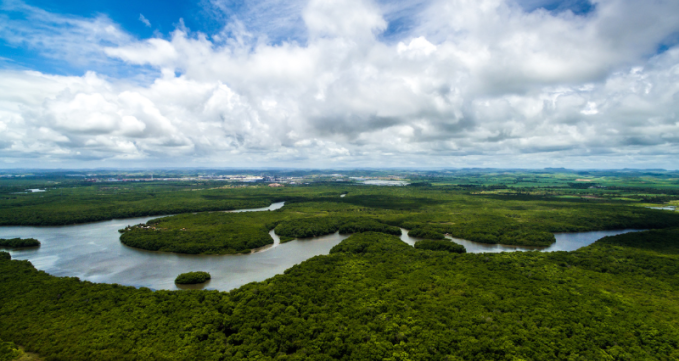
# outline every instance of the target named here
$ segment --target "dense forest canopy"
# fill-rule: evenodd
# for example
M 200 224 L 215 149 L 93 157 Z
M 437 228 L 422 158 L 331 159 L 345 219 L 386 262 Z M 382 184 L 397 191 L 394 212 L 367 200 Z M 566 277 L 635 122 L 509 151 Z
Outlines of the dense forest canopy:
M 466 253 L 466 250 L 464 246 L 455 243 L 447 240 L 422 240 L 415 243 L 414 248 L 422 250 L 442 251 L 454 253 Z
M 48 360 L 570 360 L 679 360 L 679 213 L 646 208 L 679 206 L 679 173 L 663 171 L 515 171 L 473 170 L 400 172 L 372 171 L 317 175 L 310 171 L 289 171 L 304 182 L 288 182 L 285 187 L 203 180 L 200 175 L 181 171 L 166 176 L 191 176 L 192 180 L 139 182 L 112 181 L 72 179 L 72 174 L 37 175 L 0 180 L 0 225 L 61 225 L 128 217 L 175 214 L 121 230 L 121 243 L 133 247 L 164 252 L 222 254 L 247 253 L 274 242 L 269 233 L 273 229 L 282 241 L 338 232 L 351 235 L 322 256 L 313 257 L 266 281 L 251 283 L 231 291 L 162 291 L 83 281 L 72 277 L 54 277 L 0 250 L 0 360 L 11 359 L 21 353 L 18 344 Z M 553 233 L 633 228 L 654 230 L 607 237 L 574 252 L 526 252 L 468 255 L 463 247 L 443 238 L 447 235 L 479 242 L 548 247 L 554 240 Z M 410 181 L 406 187 L 374 187 L 347 180 L 352 176 L 393 177 Z M 233 209 L 265 207 L 276 201 L 286 201 L 284 208 L 274 211 L 243 213 L 220 212 Z M 421 239 L 412 248 L 398 238 L 402 229 Z M 188 281 L 201 280 L 206 275 L 190 273 Z M 25 192 L 30 188 L 45 188 L 45 193 Z M 142 172 L 124 177 L 146 177 Z
M 339 359 L 344 360 L 426 360 L 437 359 L 462 360 L 596 360 L 600 359 L 637 360 L 674 360 L 679 354 L 679 283 L 677 275 L 679 228 L 611 236 L 575 252 L 536 253 L 462 254 L 414 249 L 385 233 L 358 233 L 341 242 L 329 255 L 315 257 L 267 281 L 249 284 L 230 292 L 204 291 L 159 291 L 85 282 L 72 278 L 57 278 L 38 271 L 28 262 L 0 259 L 0 339 L 20 344 L 50 360 L 222 360 L 258 359 L 265 360 Z
M 0 361 L 10 361 L 15 360 L 22 356 L 23 352 L 12 342 L 3 342 L 0 338 Z
M 281 213 L 273 212 L 228 213 L 220 212 L 212 213 L 185 214 L 151 220 L 145 225 L 134 226 L 121 230 L 121 242 L 127 246 L 150 250 L 194 254 L 202 253 L 207 254 L 224 254 L 249 253 L 253 250 L 274 243 L 268 232 L 281 217 Z
M 40 242 L 38 240 L 31 238 L 26 238 L 24 239 L 20 238 L 4 239 L 0 238 L 0 247 L 15 248 L 21 248 L 36 247 L 40 246 Z
M 203 283 L 211 279 L 211 275 L 207 272 L 199 271 L 194 272 L 189 272 L 180 274 L 175 280 L 175 283 L 180 284 L 198 284 Z
M 554 232 L 592 231 L 596 230 L 665 228 L 679 223 L 679 214 L 615 203 L 550 199 L 535 196 L 513 197 L 502 197 L 483 195 L 471 195 L 439 188 L 378 188 L 372 187 L 354 189 L 344 197 L 339 197 L 343 188 L 325 186 L 286 190 L 278 195 L 281 199 L 287 199 L 285 206 L 277 211 L 241 213 L 207 212 L 195 214 L 184 214 L 151 220 L 147 224 L 122 230 L 121 241 L 128 246 L 156 251 L 215 254 L 244 253 L 274 243 L 268 232 L 273 229 L 283 242 L 299 238 L 318 236 L 339 232 L 345 234 L 374 231 L 395 235 L 401 235 L 400 227 L 407 229 L 410 236 L 425 239 L 443 239 L 446 233 L 457 238 L 486 243 L 529 246 L 548 246 L 555 242 Z
M 645 171 L 631 170 L 611 171 L 551 169 L 538 170 L 460 169 L 435 171 L 361 170 L 325 171 L 303 170 L 153 170 L 156 177 L 171 177 L 177 181 L 148 181 L 152 174 L 147 171 L 122 172 L 108 171 L 89 172 L 73 171 L 48 171 L 9 175 L 0 179 L 0 225 L 59 225 L 100 221 L 109 219 L 265 207 L 272 202 L 283 200 L 290 201 L 338 197 L 346 193 L 348 198 L 355 193 L 364 195 L 362 205 L 370 207 L 387 207 L 410 211 L 429 208 L 438 201 L 476 204 L 478 198 L 503 200 L 538 199 L 567 202 L 572 201 L 591 203 L 621 205 L 679 205 L 679 173 L 670 171 Z M 257 173 L 264 177 L 294 177 L 296 184 L 273 189 L 263 185 L 195 178 L 202 176 L 231 176 L 244 173 Z M 410 181 L 411 185 L 397 190 L 360 185 L 360 181 L 347 182 L 348 177 L 396 177 Z M 402 193 L 407 187 L 409 191 L 408 200 L 393 201 L 390 195 Z M 427 194 L 432 191 L 446 193 L 447 199 L 436 199 Z M 42 193 L 23 192 L 28 188 L 45 189 Z M 484 237 L 497 238 L 496 232 L 487 232 Z M 146 180 L 142 182 L 121 182 L 120 179 Z M 83 181 L 88 178 L 96 182 Z

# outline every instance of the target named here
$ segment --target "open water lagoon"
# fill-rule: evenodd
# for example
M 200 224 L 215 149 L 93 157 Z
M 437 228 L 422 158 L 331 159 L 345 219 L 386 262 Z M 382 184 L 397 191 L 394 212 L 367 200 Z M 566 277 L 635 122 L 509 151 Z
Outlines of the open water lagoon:
M 274 245 L 266 247 L 257 252 L 246 255 L 185 255 L 147 251 L 125 246 L 120 242 L 118 230 L 126 226 L 146 222 L 158 216 L 116 220 L 68 226 L 46 227 L 14 226 L 0 227 L 0 238 L 36 238 L 43 244 L 39 248 L 19 250 L 9 250 L 13 259 L 28 260 L 38 269 L 56 276 L 67 276 L 100 283 L 115 283 L 132 286 L 174 290 L 179 288 L 173 282 L 178 274 L 193 271 L 206 271 L 212 274 L 212 280 L 205 285 L 180 288 L 202 288 L 222 290 L 230 290 L 251 282 L 262 281 L 278 274 L 289 268 L 314 256 L 328 254 L 329 250 L 349 236 L 336 234 L 297 240 L 281 244 L 274 232 L 270 233 L 275 241 Z M 539 249 L 546 251 L 571 251 L 588 245 L 605 236 L 620 234 L 635 230 L 606 231 L 556 234 L 557 242 L 549 247 Z M 469 253 L 530 250 L 539 248 L 484 244 L 462 240 L 451 239 L 456 242 L 464 245 Z M 403 229 L 401 239 L 412 246 L 418 239 L 409 237 Z M 281 208 L 282 202 L 265 208 L 240 211 L 262 211 Z
M 173 280 L 181 273 L 192 271 L 206 271 L 212 274 L 212 279 L 205 287 L 209 289 L 229 290 L 251 282 L 265 280 L 315 255 L 327 254 L 332 247 L 348 237 L 337 233 L 311 239 L 302 239 L 267 247 L 256 253 L 245 255 L 185 255 L 170 253 L 146 251 L 126 246 L 120 242 L 118 230 L 128 225 L 145 222 L 156 217 L 133 218 L 78 225 L 54 227 L 0 227 L 0 238 L 37 238 L 42 244 L 40 248 L 21 250 L 9 250 L 13 259 L 28 260 L 37 268 L 56 276 L 78 277 L 83 280 L 104 283 L 112 283 L 157 289 L 178 289 Z

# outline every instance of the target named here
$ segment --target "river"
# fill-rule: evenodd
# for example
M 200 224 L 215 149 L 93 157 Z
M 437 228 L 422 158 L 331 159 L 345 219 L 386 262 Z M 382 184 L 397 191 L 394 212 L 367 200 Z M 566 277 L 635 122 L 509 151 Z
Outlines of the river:
M 459 239 L 448 236 L 446 238 L 456 243 L 463 245 L 468 253 L 493 253 L 504 252 L 527 251 L 537 250 L 545 252 L 562 251 L 574 251 L 580 248 L 587 246 L 604 237 L 639 231 L 638 229 L 625 229 L 623 230 L 595 231 L 586 232 L 564 233 L 555 233 L 556 242 L 547 247 L 521 246 L 482 243 Z M 414 245 L 420 239 L 408 236 L 407 230 L 401 229 L 402 233 L 401 240 L 410 245 Z
M 125 246 L 119 240 L 118 230 L 128 225 L 144 223 L 159 216 L 154 216 L 74 225 L 50 227 L 8 226 L 0 227 L 0 238 L 36 238 L 42 243 L 40 248 L 9 251 L 13 259 L 28 260 L 37 268 L 55 276 L 78 277 L 83 280 L 100 283 L 111 283 L 156 289 L 177 290 L 174 280 L 178 274 L 191 271 L 206 271 L 212 274 L 212 280 L 205 284 L 196 286 L 179 286 L 183 288 L 201 288 L 221 290 L 230 290 L 248 283 L 267 279 L 314 256 L 328 254 L 329 250 L 348 236 L 337 233 L 308 239 L 300 239 L 281 244 L 273 231 L 274 244 L 252 254 L 244 255 L 187 255 L 146 251 Z M 543 250 L 548 251 L 562 250 L 571 251 L 590 244 L 604 236 L 624 233 L 632 230 L 568 233 L 556 234 L 557 243 Z M 535 248 L 484 244 L 453 239 L 453 241 L 463 244 L 470 253 L 526 250 Z M 283 201 L 265 208 L 241 210 L 239 211 L 264 211 L 282 208 Z M 412 246 L 418 239 L 409 237 L 403 229 L 401 239 Z

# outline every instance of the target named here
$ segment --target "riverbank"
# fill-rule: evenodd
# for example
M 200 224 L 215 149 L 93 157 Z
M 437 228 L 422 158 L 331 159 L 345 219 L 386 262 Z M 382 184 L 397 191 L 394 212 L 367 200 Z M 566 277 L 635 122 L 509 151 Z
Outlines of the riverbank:
M 283 243 L 272 229 L 269 233 L 275 243 L 244 255 L 187 255 L 139 250 L 122 245 L 118 239 L 117 227 L 130 220 L 119 220 L 84 225 L 53 227 L 0 227 L 0 236 L 7 232 L 32 235 L 43 240 L 43 247 L 35 250 L 9 250 L 14 259 L 31 261 L 35 267 L 55 276 L 75 277 L 97 283 L 111 283 L 162 290 L 186 289 L 187 287 L 178 287 L 173 281 L 177 274 L 197 269 L 203 269 L 213 274 L 213 280 L 204 288 L 227 291 L 255 281 L 261 281 L 282 273 L 287 269 L 314 256 L 328 254 L 329 250 L 348 236 L 337 233 L 324 236 L 301 239 Z M 603 237 L 623 233 L 627 231 L 600 231 L 575 234 L 556 234 L 558 246 L 550 250 L 574 250 L 588 245 Z M 511 251 L 532 250 L 524 247 L 482 244 L 456 239 L 452 241 L 464 245 L 468 253 L 491 253 Z M 404 228 L 399 239 L 412 246 L 418 240 L 409 236 Z M 188 287 L 195 290 L 204 287 Z
M 98 359 L 169 359 L 180 360 L 213 359 L 245 360 L 257 355 L 263 359 L 294 359 L 299 358 L 381 360 L 397 354 L 414 361 L 435 359 L 442 355 L 456 360 L 511 359 L 590 360 L 604 358 L 666 360 L 679 353 L 679 310 L 676 272 L 678 229 L 651 231 L 608 237 L 575 252 L 507 252 L 492 254 L 452 254 L 447 252 L 421 251 L 404 245 L 398 237 L 376 233 L 361 233 L 331 254 L 307 260 L 264 282 L 250 283 L 228 293 L 212 291 L 169 292 L 84 282 L 69 278 L 57 278 L 36 270 L 27 262 L 0 260 L 0 338 L 24 345 L 47 359 L 87 360 Z

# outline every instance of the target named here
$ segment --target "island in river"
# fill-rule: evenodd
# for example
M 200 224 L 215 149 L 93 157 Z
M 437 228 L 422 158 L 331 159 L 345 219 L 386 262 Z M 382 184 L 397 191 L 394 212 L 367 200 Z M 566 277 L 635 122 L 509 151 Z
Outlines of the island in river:
M 13 248 L 13 249 L 22 248 L 28 248 L 39 247 L 40 243 L 37 239 L 31 238 L 16 238 L 8 239 L 0 238 L 0 247 Z
M 556 241 L 553 233 L 627 229 L 648 229 L 669 227 L 679 222 L 679 215 L 645 208 L 616 203 L 563 200 L 543 197 L 501 198 L 494 196 L 476 196 L 434 187 L 357 187 L 349 193 L 340 189 L 322 187 L 312 194 L 308 187 L 301 190 L 286 190 L 288 199 L 284 207 L 268 212 L 234 213 L 213 212 L 191 213 L 153 219 L 144 224 L 123 229 L 121 239 L 125 245 L 146 250 L 193 254 L 225 254 L 248 253 L 253 249 L 274 244 L 269 232 L 274 229 L 283 242 L 295 239 L 333 234 L 338 231 L 342 234 L 371 231 L 400 235 L 399 227 L 409 229 L 414 238 L 441 239 L 446 235 L 479 243 L 547 247 Z
M 99 359 L 131 360 L 140 358 L 185 360 L 206 359 L 250 360 L 256 356 L 263 360 L 328 359 L 384 360 L 399 355 L 412 360 L 447 359 L 468 360 L 542 359 L 565 360 L 589 360 L 605 358 L 668 360 L 679 352 L 679 302 L 679 287 L 676 283 L 679 228 L 610 236 L 576 252 L 523 252 L 484 254 L 460 254 L 411 248 L 394 236 L 377 232 L 357 233 L 340 243 L 328 255 L 314 257 L 266 281 L 251 283 L 230 292 L 206 291 L 160 291 L 86 282 L 73 278 L 57 278 L 35 269 L 28 261 L 0 259 L 0 339 L 20 344 L 48 359 L 86 360 Z
M 86 360 L 97 359 L 229 359 L 296 360 L 300 359 L 423 360 L 436 359 L 469 360 L 544 359 L 569 360 L 616 359 L 670 360 L 679 354 L 679 312 L 677 274 L 677 213 L 643 208 L 626 201 L 563 198 L 530 194 L 515 195 L 487 194 L 488 189 L 424 185 L 387 188 L 365 186 L 325 186 L 246 191 L 256 200 L 287 201 L 280 210 L 238 215 L 217 212 L 179 215 L 143 222 L 145 243 L 196 244 L 200 250 L 190 247 L 164 250 L 188 253 L 217 253 L 210 255 L 181 255 L 151 252 L 122 246 L 130 253 L 163 260 L 152 267 L 172 268 L 190 257 L 205 265 L 208 258 L 225 267 L 234 259 L 243 265 L 281 250 L 294 245 L 294 254 L 312 248 L 324 239 L 291 241 L 294 237 L 328 235 L 334 244 L 310 259 L 312 252 L 270 276 L 228 291 L 165 291 L 106 284 L 50 275 L 18 257 L 53 250 L 56 245 L 46 233 L 41 250 L 12 252 L 13 257 L 0 256 L 0 340 L 13 342 L 48 359 Z M 654 230 L 603 238 L 591 245 L 571 252 L 457 253 L 432 247 L 412 248 L 402 241 L 417 243 L 400 229 L 433 238 L 453 238 L 484 242 L 488 248 L 516 239 L 514 247 L 528 247 L 532 235 L 557 232 L 620 229 L 624 228 L 659 228 Z M 279 232 L 284 243 L 270 251 L 240 256 L 220 255 L 240 243 L 248 250 L 246 238 L 266 233 L 271 240 Z M 60 219 L 75 217 L 67 208 L 50 213 Z M 221 201 L 219 189 L 196 194 Z M 204 232 L 194 242 L 182 232 Z M 35 258 L 36 263 L 58 262 L 49 256 Z M 117 243 L 116 222 L 102 222 L 110 227 Z M 233 234 L 220 235 L 220 230 L 233 229 Z M 96 265 L 105 268 L 112 260 Z

